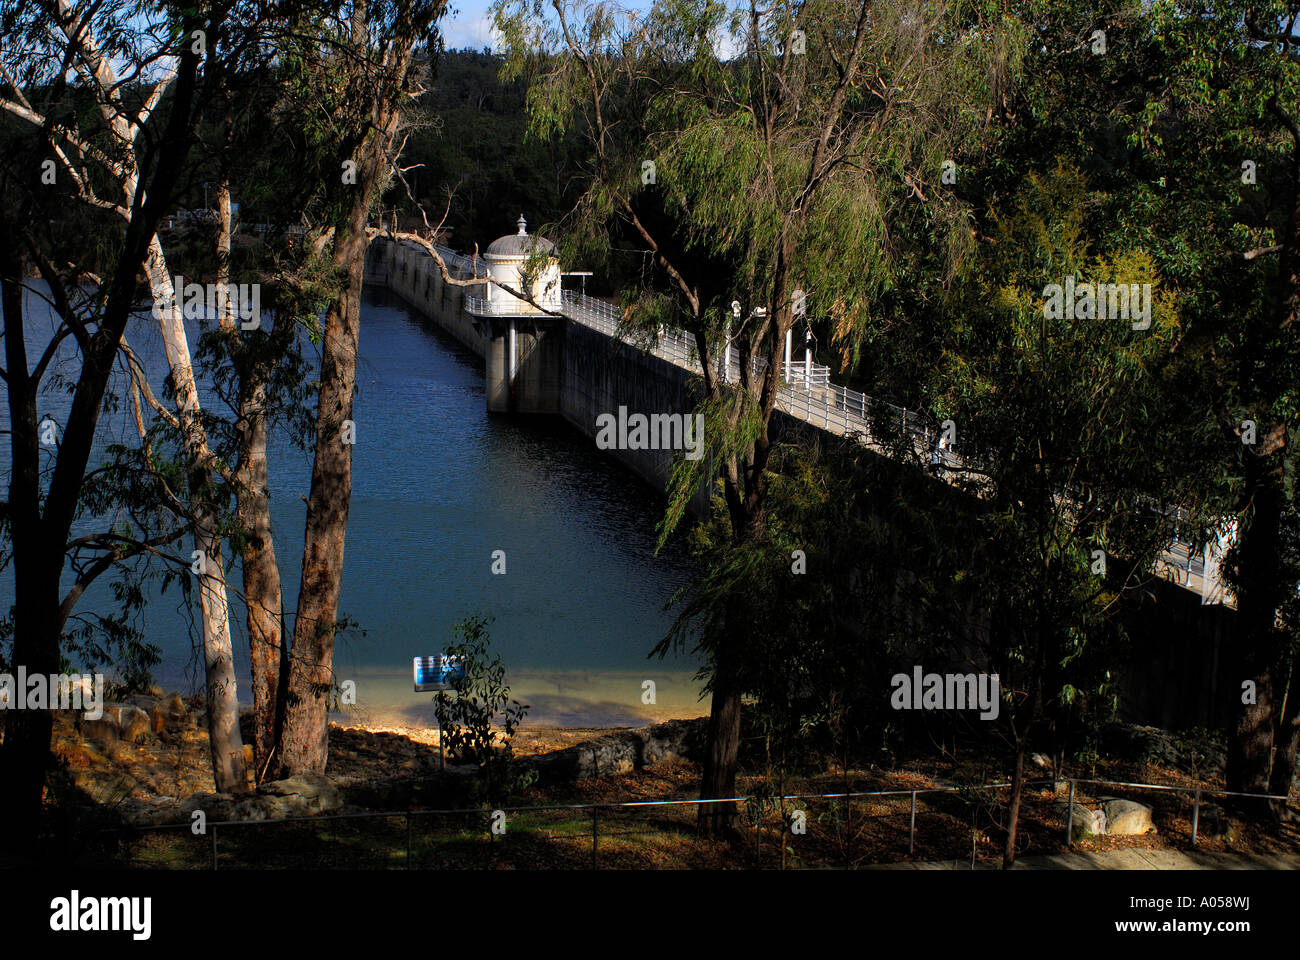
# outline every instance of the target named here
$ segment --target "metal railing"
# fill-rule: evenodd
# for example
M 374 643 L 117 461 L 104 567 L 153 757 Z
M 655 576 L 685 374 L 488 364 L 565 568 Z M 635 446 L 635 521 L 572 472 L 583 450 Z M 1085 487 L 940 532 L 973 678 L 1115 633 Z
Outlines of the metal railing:
M 512 297 L 510 301 L 503 299 L 490 300 L 486 298 L 469 296 L 465 298 L 465 308 L 468 312 L 478 315 L 533 318 L 545 317 L 545 311 L 532 306 L 526 302 Z M 546 304 L 546 308 L 559 312 L 563 307 L 559 304 Z
M 338 844 L 343 831 L 353 830 L 342 843 L 351 867 L 360 859 L 357 849 L 368 841 L 386 851 L 381 859 L 384 866 L 411 869 L 418 864 L 417 840 L 427 845 L 470 845 L 467 865 L 480 865 L 482 850 L 472 846 L 486 836 L 493 844 L 521 834 L 532 840 L 590 842 L 589 859 L 569 857 L 569 865 L 600 869 L 600 840 L 688 832 L 692 825 L 688 819 L 662 820 L 651 828 L 629 829 L 629 814 L 668 813 L 723 804 L 736 804 L 736 814 L 752 821 L 760 860 L 768 822 L 776 825 L 783 864 L 791 827 L 788 814 L 803 812 L 806 827 L 810 804 L 829 800 L 828 819 L 835 821 L 837 810 L 846 816 L 844 861 L 854 866 L 853 843 L 867 826 L 907 818 L 907 860 L 916 856 L 920 802 L 923 798 L 962 794 L 966 805 L 1013 786 L 1010 782 L 1001 781 L 976 785 L 825 793 L 777 793 L 706 800 L 674 799 L 473 808 L 439 808 L 363 812 L 263 820 L 207 821 L 205 834 L 194 835 L 192 822 L 120 827 L 100 832 L 132 837 L 173 832 L 192 837 L 206 849 L 201 859 L 215 871 L 221 866 L 220 836 L 234 831 L 298 826 L 309 831 L 305 836 L 296 834 L 288 846 L 297 859 L 312 855 L 304 847 L 314 836 L 321 849 Z M 1211 787 L 1123 782 L 1081 778 L 1026 780 L 1022 810 L 1029 811 L 1033 787 L 1051 786 L 1053 811 L 1061 801 L 1056 794 L 1061 785 L 1069 785 L 1064 811 L 1066 847 L 1073 846 L 1073 820 L 1077 784 L 1192 795 L 1191 845 L 1198 845 L 1202 795 L 1231 796 L 1296 805 L 1300 799 L 1220 790 Z M 884 813 L 860 815 L 853 831 L 853 803 L 907 800 L 904 806 L 886 803 Z M 374 821 L 400 821 L 402 828 L 396 833 L 362 836 L 356 830 Z M 443 825 L 442 836 L 429 833 L 428 824 Z M 577 824 L 589 824 L 577 830 L 571 815 L 580 814 Z M 952 811 L 934 810 L 935 816 L 952 815 Z M 456 855 L 445 852 L 438 866 Z M 897 834 L 899 855 L 902 833 Z M 426 830 L 416 831 L 422 821 Z
M 812 375 L 807 377 L 807 364 L 792 360 L 784 363 L 784 381 L 778 393 L 777 406 L 784 412 L 826 430 L 857 439 L 868 446 L 880 446 L 877 427 L 882 424 L 892 434 L 892 425 L 897 424 L 897 436 L 909 438 L 916 453 L 942 472 L 962 470 L 965 462 L 953 446 L 943 442 L 941 429 L 921 413 L 883 401 L 831 382 L 829 367 L 814 364 Z M 562 294 L 566 316 L 617 339 L 621 312 L 609 303 L 566 289 Z M 693 338 L 680 331 L 661 327 L 649 350 L 653 354 L 697 373 L 701 368 Z M 1162 557 L 1162 562 L 1176 573 L 1175 582 L 1191 590 L 1193 573 L 1204 579 L 1205 565 L 1202 558 L 1193 556 L 1189 545 L 1176 539 Z M 739 375 L 740 352 L 734 347 L 726 348 L 725 379 L 732 380 Z M 756 358 L 752 367 L 755 376 L 766 366 L 761 358 Z
M 464 256 L 442 245 L 434 245 L 449 271 L 453 271 L 463 274 L 462 279 L 473 278 L 486 278 L 487 273 L 484 260 Z M 407 244 L 410 246 L 427 254 L 419 245 Z
M 939 431 L 921 414 L 831 383 L 829 366 L 814 364 L 811 377 L 806 377 L 806 364 L 792 360 L 785 365 L 783 382 L 778 393 L 777 405 L 787 413 L 847 436 L 855 436 L 869 444 L 874 443 L 874 423 L 897 423 L 901 433 L 920 441 L 924 450 L 930 453 L 932 462 L 955 467 L 961 462 L 953 449 L 938 447 Z M 609 303 L 566 289 L 562 295 L 566 316 L 617 339 L 621 312 Z M 649 348 L 653 354 L 695 372 L 700 371 L 700 363 L 693 336 L 662 326 Z M 740 354 L 734 345 L 726 350 L 725 376 L 730 381 L 739 376 Z M 763 358 L 755 358 L 751 368 L 756 376 L 766 367 Z
M 783 412 L 841 436 L 855 438 L 866 446 L 881 449 L 893 435 L 910 443 L 913 452 L 943 475 L 963 470 L 964 461 L 953 445 L 943 442 L 941 429 L 921 413 L 880 400 L 831 382 L 829 366 L 814 365 L 810 376 L 805 365 L 791 359 L 786 366 L 775 405 Z M 575 321 L 619 340 L 622 312 L 609 303 L 572 290 L 562 290 L 561 311 Z M 681 331 L 662 326 L 646 348 L 652 354 L 696 373 L 702 370 L 694 338 Z M 1174 582 L 1191 590 L 1194 567 L 1200 570 L 1202 594 L 1205 590 L 1203 561 L 1193 558 L 1187 545 L 1175 540 L 1160 561 L 1175 572 Z M 435 246 L 447 266 L 471 277 L 486 277 L 485 265 L 443 246 Z M 719 371 L 729 382 L 739 376 L 740 351 L 729 345 Z M 470 296 L 465 302 L 471 312 L 493 313 L 487 300 Z M 756 377 L 766 366 L 761 358 L 755 358 L 751 370 Z M 878 427 L 884 427 L 887 436 L 877 437 Z

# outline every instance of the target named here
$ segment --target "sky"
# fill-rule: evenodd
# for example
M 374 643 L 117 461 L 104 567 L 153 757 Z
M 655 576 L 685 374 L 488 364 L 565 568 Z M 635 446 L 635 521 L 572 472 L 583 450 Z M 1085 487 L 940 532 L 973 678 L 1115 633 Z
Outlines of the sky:
M 446 49 L 459 49 L 466 48 L 477 49 L 494 46 L 491 29 L 491 21 L 489 10 L 492 0 L 453 0 L 453 13 L 448 15 L 442 22 L 442 28 Z
M 441 23 L 446 48 L 450 50 L 468 48 L 476 50 L 494 46 L 494 40 L 492 35 L 490 9 L 494 0 L 450 0 L 451 11 Z M 645 10 L 650 7 L 650 0 L 619 0 L 619 6 L 630 9 Z

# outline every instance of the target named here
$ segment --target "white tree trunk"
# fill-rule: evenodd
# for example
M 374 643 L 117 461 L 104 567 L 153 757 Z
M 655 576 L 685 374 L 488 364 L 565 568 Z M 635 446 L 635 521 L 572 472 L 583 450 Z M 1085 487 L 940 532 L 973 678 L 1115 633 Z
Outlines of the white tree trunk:
M 203 557 L 199 575 L 209 735 L 214 779 L 218 792 L 241 792 L 248 786 L 245 758 L 238 722 L 238 704 L 225 576 L 216 520 L 192 482 L 189 505 L 194 524 L 194 549 Z M 183 320 L 160 241 L 156 235 L 151 239 L 146 269 L 152 293 L 157 304 L 165 352 L 175 386 L 178 417 L 184 436 L 192 477 L 211 477 L 215 462 L 199 417 L 200 405 Z
M 207 484 L 194 482 L 212 474 L 214 462 L 199 415 L 198 394 L 183 325 L 161 243 L 156 234 L 150 241 L 146 270 L 155 303 L 160 305 L 162 335 L 177 394 L 176 401 L 189 467 L 191 519 L 195 526 L 194 547 L 205 557 L 200 585 L 211 753 L 216 787 L 223 792 L 246 790 L 247 782 L 243 748 L 238 726 L 238 711 L 225 579 L 216 519 L 195 492 Z M 175 64 L 165 65 L 143 104 L 129 107 L 122 101 L 119 78 L 113 57 L 103 52 L 89 19 L 77 15 L 74 0 L 55 0 L 61 17 L 57 23 L 68 43 L 68 63 L 95 92 L 103 127 L 114 138 L 116 150 L 93 155 L 120 191 L 120 200 L 111 202 L 99 197 L 63 148 L 64 140 L 55 138 L 50 146 L 81 198 L 92 206 L 113 211 L 129 222 L 139 183 L 136 143 L 142 127 L 176 76 Z M 48 132 L 47 121 L 19 96 L 20 102 L 0 98 L 0 108 Z

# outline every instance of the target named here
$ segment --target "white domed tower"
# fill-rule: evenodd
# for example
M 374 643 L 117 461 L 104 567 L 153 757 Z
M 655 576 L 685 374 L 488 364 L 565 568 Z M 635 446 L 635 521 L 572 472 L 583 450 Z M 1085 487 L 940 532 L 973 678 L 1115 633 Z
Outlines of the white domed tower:
M 535 305 L 488 281 L 484 286 L 484 298 L 467 297 L 464 305 L 484 339 L 488 411 L 506 413 L 558 413 L 560 408 L 565 330 L 565 319 L 547 311 L 560 311 L 562 304 L 560 263 L 554 255 L 555 245 L 546 239 L 528 235 L 523 214 L 517 222 L 518 232 L 498 238 L 483 253 L 489 277 L 532 298 Z
M 550 310 L 558 310 L 561 304 L 560 269 L 558 260 L 553 255 L 556 246 L 548 239 L 527 235 L 526 221 L 522 213 L 517 223 L 518 233 L 503 236 L 490 244 L 484 254 L 490 277 L 515 290 L 528 293 L 539 304 Z M 485 312 L 494 315 L 533 314 L 542 312 L 532 304 L 509 293 L 490 282 L 486 291 Z M 534 274 L 531 285 L 526 282 L 526 273 L 530 265 Z

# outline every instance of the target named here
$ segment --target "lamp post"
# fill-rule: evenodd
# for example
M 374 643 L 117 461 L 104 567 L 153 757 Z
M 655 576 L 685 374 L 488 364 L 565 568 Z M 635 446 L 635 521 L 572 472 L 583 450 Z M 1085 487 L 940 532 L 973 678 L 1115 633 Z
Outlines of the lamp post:
M 731 378 L 730 371 L 730 358 L 731 324 L 727 323 L 725 330 L 725 337 L 723 347 L 723 378 L 724 382 L 730 382 Z M 738 322 L 741 315 L 741 305 L 739 300 L 733 300 L 731 304 L 731 309 L 733 317 Z
M 727 323 L 725 330 L 723 376 L 724 382 L 731 380 L 730 369 L 731 324 Z M 730 305 L 733 318 L 738 322 L 742 312 L 740 300 L 733 300 Z M 757 306 L 751 310 L 751 317 L 760 319 L 765 317 L 767 313 L 766 307 Z
M 805 339 L 805 386 L 807 391 L 811 392 L 812 352 L 811 348 L 812 340 L 812 333 L 810 325 L 806 330 Z

